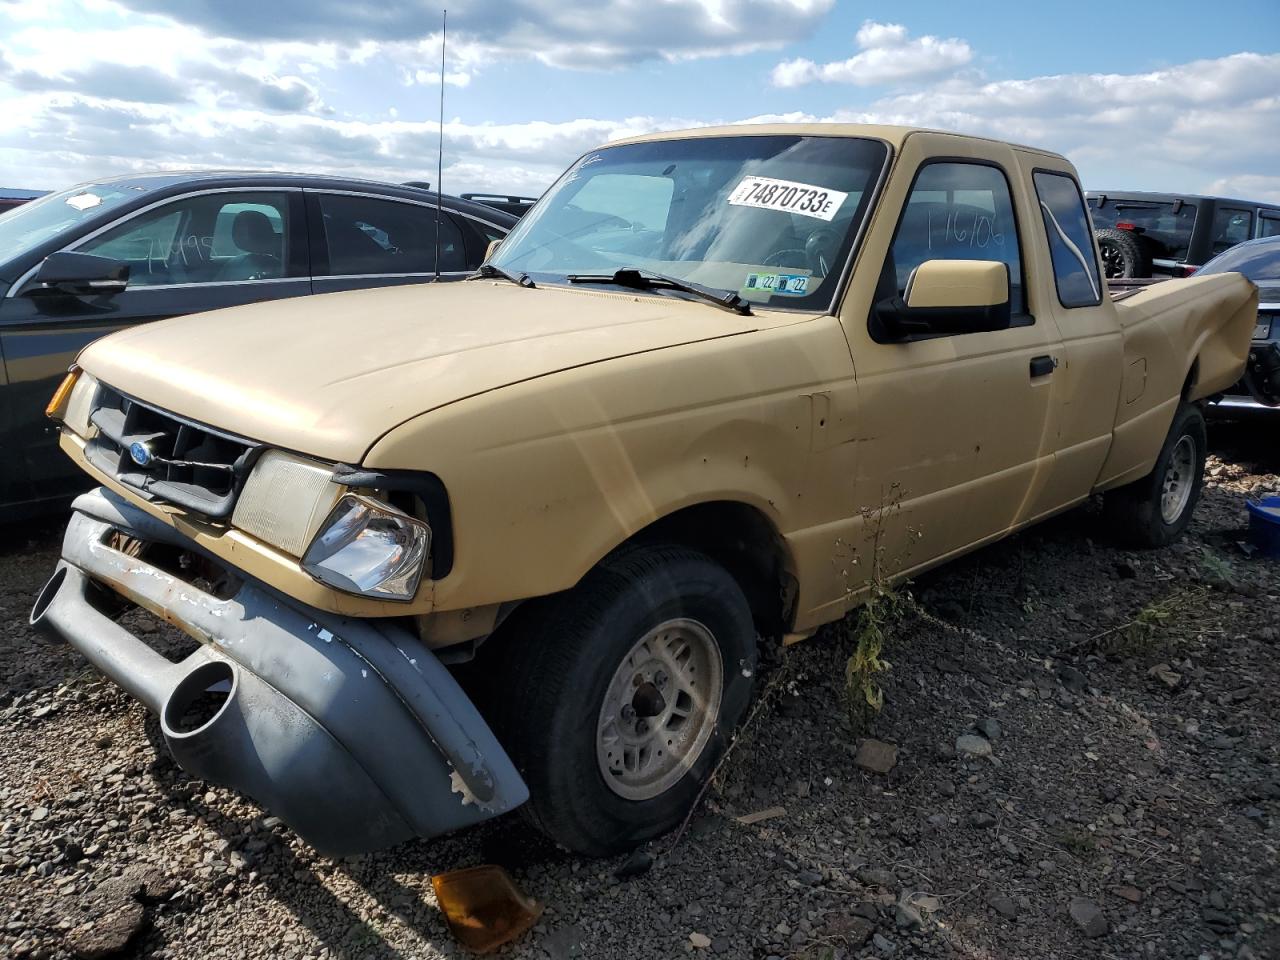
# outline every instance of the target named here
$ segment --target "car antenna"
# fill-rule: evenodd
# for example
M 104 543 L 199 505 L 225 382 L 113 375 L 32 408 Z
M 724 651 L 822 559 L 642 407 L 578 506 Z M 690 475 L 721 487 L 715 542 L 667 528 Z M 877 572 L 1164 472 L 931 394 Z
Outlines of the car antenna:
M 437 214 L 435 236 L 435 282 L 440 282 L 440 235 L 442 212 L 442 177 L 445 85 L 445 46 L 447 38 L 447 9 L 442 9 L 442 17 L 440 91 L 439 129 L 438 150 L 438 167 L 436 187 L 437 193 Z

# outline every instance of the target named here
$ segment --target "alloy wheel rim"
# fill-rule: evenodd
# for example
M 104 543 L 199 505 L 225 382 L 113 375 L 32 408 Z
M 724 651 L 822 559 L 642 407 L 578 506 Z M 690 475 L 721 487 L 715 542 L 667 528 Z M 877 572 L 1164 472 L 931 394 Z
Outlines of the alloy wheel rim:
M 1190 499 L 1195 479 L 1194 475 L 1196 447 L 1193 439 L 1189 436 L 1183 435 L 1178 441 L 1174 448 L 1162 482 L 1161 499 L 1161 514 L 1165 524 L 1173 524 L 1180 518 Z
M 1100 245 L 1106 278 L 1120 278 L 1123 273 L 1123 262 L 1119 251 L 1110 245 Z
M 723 683 L 723 665 L 720 650 L 709 628 L 694 619 L 678 618 L 662 622 L 642 636 L 622 660 L 608 685 L 597 723 L 597 761 L 602 776 L 611 791 L 628 800 L 646 800 L 658 796 L 676 784 L 700 757 L 718 722 Z

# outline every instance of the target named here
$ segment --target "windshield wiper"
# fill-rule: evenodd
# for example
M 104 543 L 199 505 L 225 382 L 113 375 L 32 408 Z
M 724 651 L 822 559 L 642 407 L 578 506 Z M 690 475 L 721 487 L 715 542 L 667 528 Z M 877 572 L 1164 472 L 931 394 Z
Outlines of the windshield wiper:
M 612 274 L 602 275 L 570 275 L 566 277 L 568 282 L 578 284 L 610 284 L 639 290 L 670 289 L 690 294 L 700 299 L 744 316 L 751 315 L 750 305 L 735 292 L 707 287 L 652 271 L 638 268 L 620 268 Z
M 473 273 L 464 279 L 466 280 L 487 279 L 502 279 L 521 287 L 535 288 L 535 284 L 526 272 L 516 276 L 488 263 L 484 263 Z

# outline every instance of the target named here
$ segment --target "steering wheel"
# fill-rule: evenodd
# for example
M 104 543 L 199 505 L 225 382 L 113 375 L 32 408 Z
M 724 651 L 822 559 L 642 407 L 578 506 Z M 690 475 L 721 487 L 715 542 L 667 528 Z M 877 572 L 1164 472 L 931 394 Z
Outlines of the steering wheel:
M 831 264 L 827 262 L 825 252 L 835 247 L 839 239 L 835 230 L 824 227 L 815 229 L 806 239 L 805 248 L 806 259 L 815 275 L 826 276 L 831 272 Z
M 785 256 L 793 254 L 797 255 L 807 263 L 810 259 L 808 254 L 805 249 L 799 248 L 786 248 L 769 253 L 760 261 L 762 265 L 783 267 L 785 265 L 780 261 Z M 774 260 L 778 260 L 778 263 L 773 263 Z

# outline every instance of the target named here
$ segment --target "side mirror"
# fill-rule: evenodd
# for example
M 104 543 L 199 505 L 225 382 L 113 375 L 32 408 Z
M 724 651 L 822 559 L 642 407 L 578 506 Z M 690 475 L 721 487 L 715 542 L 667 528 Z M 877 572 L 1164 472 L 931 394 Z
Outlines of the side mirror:
M 126 288 L 130 270 L 129 264 L 111 258 L 69 251 L 60 251 L 49 255 L 43 262 L 35 277 L 36 289 L 54 290 L 75 295 L 119 293 Z
M 490 260 L 496 252 L 502 243 L 502 239 L 494 239 L 488 244 L 485 255 L 484 260 L 486 262 Z
M 1008 265 L 1000 261 L 930 260 L 919 265 L 912 273 L 903 296 L 893 296 L 877 302 L 872 311 L 872 335 L 880 342 L 899 341 L 915 335 L 949 335 L 993 331 L 1007 328 L 1011 324 Z

